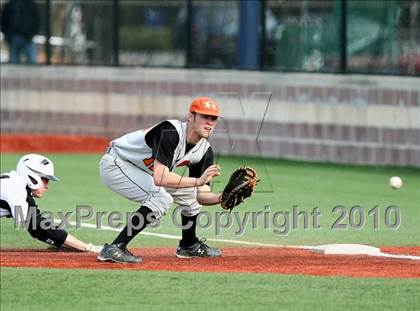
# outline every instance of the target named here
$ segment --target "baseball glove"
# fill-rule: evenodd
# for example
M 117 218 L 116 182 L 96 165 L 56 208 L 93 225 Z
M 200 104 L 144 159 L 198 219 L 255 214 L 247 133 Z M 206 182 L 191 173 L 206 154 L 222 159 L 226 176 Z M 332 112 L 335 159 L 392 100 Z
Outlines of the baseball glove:
M 225 209 L 230 211 L 235 207 L 243 202 L 245 198 L 247 198 L 251 196 L 256 187 L 256 185 L 259 180 L 257 180 L 257 175 L 256 171 L 252 168 L 244 165 L 233 172 L 229 180 L 222 193 L 221 198 L 221 206 Z

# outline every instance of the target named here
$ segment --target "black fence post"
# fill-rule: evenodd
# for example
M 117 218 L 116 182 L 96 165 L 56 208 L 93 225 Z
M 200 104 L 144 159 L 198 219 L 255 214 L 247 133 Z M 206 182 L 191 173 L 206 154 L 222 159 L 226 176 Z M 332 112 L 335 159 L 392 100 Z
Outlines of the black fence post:
M 112 29 L 113 41 L 113 50 L 112 65 L 115 66 L 119 66 L 119 0 L 113 0 L 113 25 Z
M 265 62 L 266 42 L 266 0 L 261 0 L 260 3 L 260 17 L 259 15 L 260 21 L 260 26 L 261 30 L 259 39 L 259 45 L 260 43 L 259 50 L 260 48 L 259 55 L 260 59 L 259 63 L 260 67 L 259 70 L 264 70 L 265 66 Z
M 192 63 L 192 27 L 193 9 L 192 0 L 187 0 L 187 15 L 185 27 L 185 31 L 186 39 L 185 43 L 186 43 L 185 47 L 186 51 L 185 58 L 185 67 L 187 68 L 191 67 Z
M 347 0 L 341 0 L 340 17 L 340 39 L 341 37 L 340 44 L 340 72 L 342 73 L 346 73 L 347 71 Z
M 51 9 L 51 0 L 46 0 L 45 5 L 45 33 L 45 46 L 44 44 L 45 50 L 45 64 L 50 66 L 51 62 L 51 47 L 50 43 L 51 31 L 51 15 L 50 17 Z

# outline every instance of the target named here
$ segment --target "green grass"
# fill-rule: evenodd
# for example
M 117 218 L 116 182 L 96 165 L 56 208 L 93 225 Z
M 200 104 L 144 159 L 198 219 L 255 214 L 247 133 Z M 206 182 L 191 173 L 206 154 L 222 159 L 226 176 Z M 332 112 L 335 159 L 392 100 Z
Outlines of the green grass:
M 281 244 L 363 243 L 379 246 L 384 245 L 419 245 L 420 239 L 418 228 L 418 221 L 420 217 L 420 170 L 411 168 L 386 168 L 338 165 L 270 160 L 263 161 L 251 158 L 246 159 L 230 157 L 220 159 L 223 174 L 215 180 L 213 187 L 216 191 L 221 189 L 233 169 L 243 163 L 248 163 L 255 167 L 260 174 L 261 180 L 257 188 L 258 192 L 239 208 L 235 209 L 238 219 L 242 221 L 245 213 L 249 213 L 247 225 L 239 236 L 240 227 L 234 214 L 231 215 L 232 222 L 229 229 L 220 228 L 220 234 L 216 234 L 215 219 L 217 213 L 222 211 L 219 206 L 203 208 L 212 216 L 212 227 L 199 229 L 200 235 L 212 238 L 231 239 Z M 98 170 L 99 155 L 49 155 L 56 163 L 56 173 L 62 180 L 57 183 L 51 183 L 49 191 L 44 198 L 37 201 L 42 211 L 76 211 L 76 206 L 89 205 L 97 212 L 104 211 L 109 215 L 110 211 L 132 212 L 138 208 L 136 204 L 123 198 L 106 188 L 100 181 Z M 15 230 L 12 222 L 8 219 L 1 219 L 1 246 L 44 247 L 41 243 L 30 239 L 24 230 Z M 78 237 L 97 243 L 103 243 L 112 239 L 116 233 L 108 231 L 83 228 L 69 231 Z M 362 228 L 356 229 L 350 226 L 348 213 L 354 204 L 363 207 L 365 218 L 365 224 Z M 395 205 L 400 209 L 401 225 L 395 229 L 388 228 L 385 224 L 385 213 L 387 206 Z M 175 246 L 177 242 L 153 237 L 138 237 L 133 242 L 132 246 Z M 163 219 L 158 229 L 147 229 L 151 232 L 179 235 L 180 231 L 171 220 L 174 208 Z M 347 229 L 339 230 L 330 228 L 339 215 L 331 211 L 338 205 L 342 205 L 348 214 L 342 223 L 347 224 Z M 1 156 L 1 172 L 13 169 L 20 155 L 8 155 Z M 293 206 L 299 211 L 306 211 L 308 215 L 308 229 L 303 229 L 303 217 L 298 218 L 299 226 L 293 229 Z M 394 175 L 402 176 L 404 184 L 400 190 L 392 190 L 388 185 L 388 178 Z M 379 228 L 374 229 L 373 216 L 368 216 L 367 212 L 378 205 L 379 217 Z M 320 212 L 319 229 L 315 228 L 309 213 L 317 206 Z M 261 212 L 270 211 L 267 223 L 261 214 L 255 222 L 251 213 Z M 285 218 L 280 215 L 275 219 L 274 212 L 289 213 L 289 226 L 285 226 Z M 288 228 L 288 234 L 279 233 L 284 228 Z M 222 216 L 222 223 L 226 224 L 226 216 Z M 102 223 L 108 225 L 107 216 Z M 202 225 L 207 220 L 203 216 Z
M 366 310 L 417 309 L 419 302 L 420 282 L 417 280 L 385 279 L 364 279 L 329 277 L 318 277 L 252 274 L 151 272 L 147 271 L 60 270 L 1 268 L 2 284 L 6 284 L 1 291 L 2 310 L 21 310 L 46 309 L 54 305 L 61 310 L 120 310 L 127 309 L 156 310 L 195 310 L 199 309 L 220 310 L 277 310 L 285 309 L 308 310 L 332 310 L 341 309 Z
M 420 303 L 420 284 L 418 280 L 391 279 L 370 279 L 244 274 L 223 274 L 123 271 L 54 270 L 1 268 L 1 310 L 18 309 L 38 309 L 53 305 L 65 309 L 119 309 L 136 306 L 146 309 L 226 309 L 386 309 L 416 309 Z M 242 218 L 246 212 L 264 211 L 264 206 L 270 206 L 269 228 L 264 228 L 264 220 L 261 216 L 255 224 L 258 229 L 253 229 L 251 220 L 240 237 L 235 234 L 239 229 L 234 217 L 231 229 L 222 229 L 220 235 L 216 235 L 214 225 L 207 229 L 199 229 L 199 235 L 205 237 L 282 244 L 364 243 L 377 246 L 384 245 L 420 245 L 418 222 L 420 218 L 420 169 L 409 168 L 352 166 L 245 158 L 228 157 L 219 159 L 223 173 L 213 185 L 214 190 L 220 190 L 233 169 L 245 162 L 256 168 L 261 178 L 257 193 L 237 210 Z M 136 210 L 137 206 L 107 189 L 100 181 L 98 170 L 99 155 L 66 155 L 50 154 L 56 165 L 56 173 L 62 180 L 58 183 L 51 183 L 49 191 L 45 197 L 37 201 L 41 209 L 51 211 L 74 211 L 77 205 L 91 205 L 95 211 L 115 211 L 130 212 Z M 373 217 L 366 215 L 366 225 L 360 229 L 332 230 L 331 226 L 338 216 L 331 211 L 335 205 L 342 205 L 348 213 L 353 205 L 360 205 L 366 211 L 378 206 L 380 213 L 378 230 L 373 228 Z M 309 212 L 316 206 L 321 211 L 320 228 L 302 229 L 302 218 L 298 228 L 289 228 L 288 234 L 280 234 L 273 231 L 280 228 L 272 223 L 273 212 L 292 212 L 294 205 L 301 211 Z M 11 220 L 2 218 L 0 222 L 1 247 L 17 247 L 46 248 L 44 244 L 32 239 L 25 230 L 16 230 Z M 82 228 L 68 230 L 74 235 L 83 240 L 99 244 L 110 241 L 116 236 L 115 232 Z M 139 236 L 129 246 L 165 246 L 176 247 L 177 241 L 155 237 Z M 397 206 L 401 213 L 401 225 L 396 229 L 386 228 L 384 220 L 385 209 L 391 205 Z M 151 232 L 180 235 L 180 230 L 173 225 L 170 211 L 157 229 L 147 229 Z M 1 172 L 13 170 L 21 154 L 1 154 Z M 388 185 L 388 178 L 395 175 L 400 176 L 405 184 L 400 190 L 391 190 Z M 209 211 L 214 218 L 216 212 L 221 212 L 220 207 L 206 207 L 203 211 Z M 232 245 L 220 243 L 211 244 L 223 247 Z M 349 223 L 348 216 L 344 222 Z M 279 218 L 280 223 L 285 219 Z

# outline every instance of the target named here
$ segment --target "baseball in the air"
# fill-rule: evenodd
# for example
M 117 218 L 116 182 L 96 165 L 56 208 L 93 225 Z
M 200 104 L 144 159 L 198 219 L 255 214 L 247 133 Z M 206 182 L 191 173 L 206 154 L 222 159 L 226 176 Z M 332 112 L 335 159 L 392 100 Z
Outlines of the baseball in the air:
M 402 181 L 400 177 L 396 176 L 390 178 L 389 183 L 390 187 L 394 189 L 399 189 L 402 185 Z

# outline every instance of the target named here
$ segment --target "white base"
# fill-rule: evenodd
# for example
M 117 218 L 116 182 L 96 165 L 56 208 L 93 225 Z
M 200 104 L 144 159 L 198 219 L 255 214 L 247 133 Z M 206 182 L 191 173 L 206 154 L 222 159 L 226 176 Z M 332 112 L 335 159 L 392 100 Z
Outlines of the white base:
M 381 254 L 381 249 L 372 246 L 357 244 L 328 244 L 326 245 L 321 245 L 312 247 L 311 250 L 318 253 L 333 255 L 331 254 L 357 255 L 366 255 L 377 256 Z

